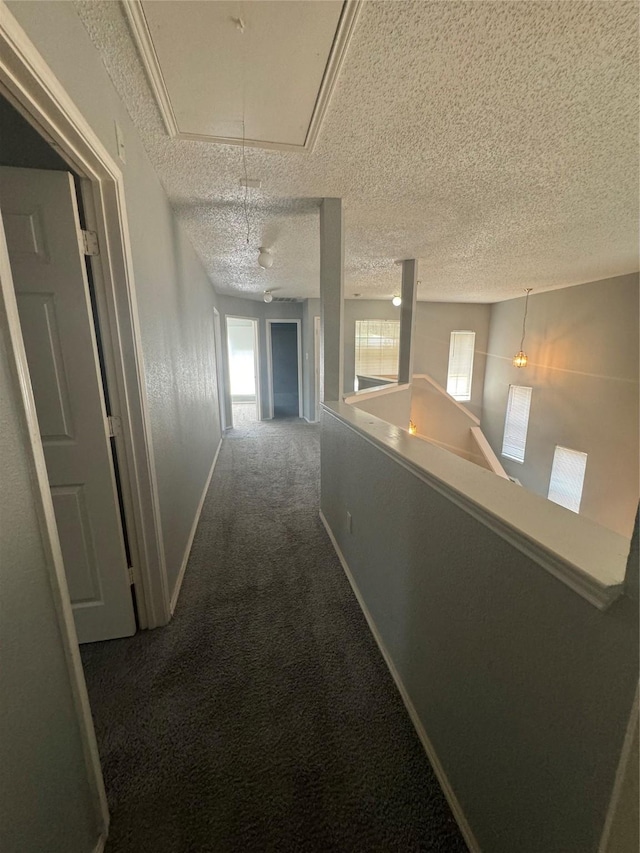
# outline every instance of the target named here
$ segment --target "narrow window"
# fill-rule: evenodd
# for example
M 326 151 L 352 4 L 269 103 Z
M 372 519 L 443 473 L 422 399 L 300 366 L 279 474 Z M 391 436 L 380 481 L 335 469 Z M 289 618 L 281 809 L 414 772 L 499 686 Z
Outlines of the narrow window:
M 357 320 L 355 324 L 355 371 L 356 375 L 380 377 L 391 379 L 397 378 L 398 370 L 400 325 L 399 321 L 372 320 Z
M 548 494 L 548 499 L 577 513 L 580 509 L 587 459 L 587 454 L 560 446 L 556 446 L 554 456 Z
M 524 462 L 532 389 L 531 387 L 510 385 L 506 415 L 502 449 L 502 455 L 520 463 Z
M 459 401 L 467 401 L 471 399 L 471 391 L 475 341 L 475 332 L 471 331 L 451 331 L 447 385 L 447 392 L 455 399 Z

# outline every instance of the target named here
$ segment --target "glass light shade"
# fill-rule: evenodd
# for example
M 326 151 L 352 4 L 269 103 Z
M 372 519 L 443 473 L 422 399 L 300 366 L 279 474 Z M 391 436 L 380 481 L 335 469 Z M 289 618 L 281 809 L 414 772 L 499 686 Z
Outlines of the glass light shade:
M 519 351 L 513 358 L 513 366 L 520 368 L 526 367 L 528 362 L 528 357 L 523 351 Z
M 392 303 L 394 307 L 398 307 L 400 306 L 402 301 L 400 296 L 394 296 L 392 299 Z
M 264 291 L 263 298 L 264 302 L 267 303 L 271 303 L 273 299 L 272 293 L 269 291 Z
M 258 259 L 258 263 L 262 268 L 268 269 L 272 267 L 273 263 L 273 257 L 269 249 L 265 247 L 260 247 Z

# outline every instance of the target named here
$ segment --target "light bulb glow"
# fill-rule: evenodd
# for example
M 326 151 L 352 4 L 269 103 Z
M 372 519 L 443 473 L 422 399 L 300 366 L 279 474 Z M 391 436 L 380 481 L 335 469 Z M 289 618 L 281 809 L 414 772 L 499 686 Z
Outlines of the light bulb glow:
M 415 423 L 411 420 L 410 419 L 408 430 L 411 435 L 416 435 L 417 433 L 417 427 Z
M 513 358 L 513 366 L 520 368 L 526 367 L 528 362 L 528 357 L 523 351 L 519 351 Z
M 258 259 L 258 263 L 262 268 L 269 269 L 273 266 L 273 257 L 271 253 L 271 250 L 265 247 L 260 247 Z
M 395 308 L 400 306 L 402 301 L 401 297 L 396 295 L 392 299 L 392 304 Z

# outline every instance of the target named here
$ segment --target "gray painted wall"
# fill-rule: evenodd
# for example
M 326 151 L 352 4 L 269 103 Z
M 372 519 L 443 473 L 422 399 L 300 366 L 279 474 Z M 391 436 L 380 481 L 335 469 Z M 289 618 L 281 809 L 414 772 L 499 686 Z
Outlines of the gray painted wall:
M 183 558 L 194 516 L 220 436 L 213 348 L 213 308 L 217 299 L 203 268 L 183 230 L 177 222 L 130 119 L 109 78 L 101 60 L 71 3 L 63 2 L 32 3 L 12 2 L 7 4 L 112 156 L 117 159 L 114 120 L 121 125 L 126 143 L 127 165 L 121 164 L 124 178 L 146 378 L 169 587 L 173 590 Z
M 581 514 L 626 536 L 631 536 L 638 499 L 638 395 L 639 329 L 638 274 L 634 274 L 530 296 L 525 347 L 530 364 L 524 369 L 513 368 L 511 360 L 519 348 L 524 304 L 524 298 L 493 304 L 481 426 L 494 450 L 500 456 L 509 383 L 533 386 L 525 461 L 522 465 L 500 457 L 506 470 L 531 490 L 546 497 L 556 444 L 588 453 Z
M 331 415 L 323 414 L 321 505 L 363 597 L 483 852 L 495 853 L 596 853 L 638 678 L 638 602 L 623 598 L 604 614 L 491 531 Z M 346 510 L 352 513 L 353 534 L 347 533 Z
M 90 853 L 97 842 L 98 836 L 70 682 L 37 513 L 39 498 L 26 437 L 26 425 L 18 414 L 21 405 L 16 382 L 10 374 L 4 318 L 0 318 L 0 466 L 4 486 L 0 492 L 0 814 L 0 849 L 5 853 Z
M 491 305 L 468 303 L 453 303 L 419 302 L 417 308 L 415 335 L 414 374 L 427 373 L 446 390 L 451 332 L 455 330 L 476 331 L 471 400 L 462 404 L 480 418 L 482 407 L 484 377 Z

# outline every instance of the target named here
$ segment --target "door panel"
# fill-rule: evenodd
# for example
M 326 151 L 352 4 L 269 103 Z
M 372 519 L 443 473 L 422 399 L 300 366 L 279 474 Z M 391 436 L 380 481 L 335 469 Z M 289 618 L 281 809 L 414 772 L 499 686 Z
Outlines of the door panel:
M 26 169 L 0 168 L 0 207 L 5 228 L 21 324 L 69 590 L 80 643 L 132 635 L 136 629 L 111 452 L 92 314 L 73 179 L 69 173 Z
M 23 292 L 16 295 L 25 346 L 42 440 L 56 440 L 72 439 L 71 408 L 69 397 L 68 386 L 61 346 L 55 307 L 55 298 L 53 293 L 33 293 Z
M 276 322 L 270 322 L 271 336 L 272 381 L 273 395 L 273 414 L 274 418 L 283 417 L 299 417 L 299 375 L 298 352 L 298 327 L 296 323 Z

